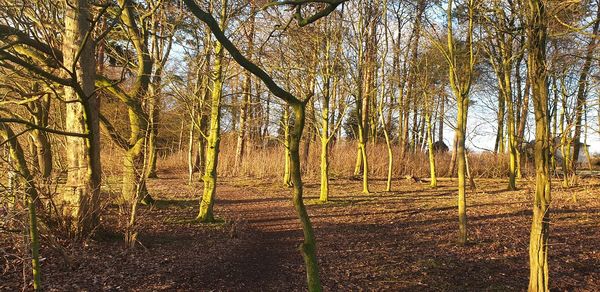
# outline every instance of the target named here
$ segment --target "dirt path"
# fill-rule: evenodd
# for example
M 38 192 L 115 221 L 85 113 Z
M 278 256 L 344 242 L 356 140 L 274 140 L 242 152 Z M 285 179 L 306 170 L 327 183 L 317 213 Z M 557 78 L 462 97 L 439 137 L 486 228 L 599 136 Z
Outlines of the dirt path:
M 454 182 L 442 179 L 440 188 L 433 190 L 424 185 L 400 181 L 396 183 L 397 192 L 364 195 L 360 193 L 359 181 L 333 180 L 332 185 L 332 203 L 324 205 L 309 204 L 317 197 L 318 185 L 310 182 L 306 185 L 307 199 L 318 242 L 318 252 L 324 288 L 330 291 L 365 290 L 447 291 L 526 290 L 528 273 L 527 258 L 530 218 L 530 192 L 527 187 L 517 192 L 503 192 L 504 182 L 479 180 L 479 191 L 471 191 L 468 196 L 470 244 L 461 248 L 454 243 L 457 226 L 455 203 Z M 259 291 L 305 291 L 305 278 L 302 260 L 296 248 L 302 240 L 300 226 L 292 207 L 290 190 L 279 186 L 279 182 L 244 179 L 220 179 L 215 214 L 225 222 L 204 226 L 190 221 L 195 216 L 200 190 L 187 186 L 183 178 L 164 172 L 160 179 L 151 181 L 149 186 L 158 202 L 155 208 L 142 210 L 140 214 L 140 241 L 143 246 L 132 251 L 123 249 L 119 233 L 103 232 L 99 239 L 89 241 L 84 248 L 73 248 L 74 264 L 66 268 L 56 253 L 46 248 L 41 252 L 48 257 L 44 262 L 44 278 L 50 290 L 100 290 Z M 600 206 L 597 182 L 591 181 L 578 189 L 579 204 L 569 202 L 573 190 L 554 192 L 550 253 L 551 285 L 556 290 L 599 291 L 600 286 Z M 0 284 L 0 288 L 18 287 L 18 272 L 5 274 L 8 284 Z M 117 227 L 117 208 L 111 208 L 104 225 Z M 373 181 L 372 190 L 383 189 L 383 181 Z

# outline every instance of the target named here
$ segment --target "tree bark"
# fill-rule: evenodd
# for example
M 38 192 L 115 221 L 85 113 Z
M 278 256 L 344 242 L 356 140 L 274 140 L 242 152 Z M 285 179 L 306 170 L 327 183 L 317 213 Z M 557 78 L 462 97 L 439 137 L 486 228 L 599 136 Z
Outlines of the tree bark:
M 214 222 L 214 216 L 213 212 L 214 200 L 216 194 L 217 172 L 218 159 L 220 143 L 221 103 L 221 99 L 223 90 L 222 63 L 224 53 L 222 43 L 216 42 L 214 49 L 215 58 L 213 65 L 213 85 L 211 99 L 211 110 L 209 135 L 207 141 L 206 166 L 203 178 L 204 182 L 204 187 L 202 199 L 200 205 L 200 210 L 197 219 L 201 222 Z M 222 0 L 221 9 L 221 20 L 220 27 L 224 30 L 227 14 L 227 0 Z
M 94 42 L 89 36 L 91 27 L 90 20 L 89 2 L 82 0 L 66 0 L 65 35 L 63 42 L 63 59 L 65 67 L 74 70 L 78 83 L 73 87 L 64 87 L 64 98 L 67 102 L 66 107 L 66 128 L 73 132 L 89 134 L 87 138 L 81 138 L 69 136 L 66 138 L 69 151 L 67 151 L 69 168 L 66 187 L 63 197 L 64 207 L 63 212 L 72 235 L 76 237 L 80 237 L 92 231 L 98 221 L 100 182 L 99 124 L 98 111 L 99 107 L 94 85 L 96 68 L 94 52 Z
M 576 175 L 576 169 L 579 158 L 579 154 L 581 147 L 581 137 L 582 119 L 585 114 L 584 108 L 586 107 L 587 95 L 586 97 L 587 80 L 591 66 L 596 44 L 596 39 L 600 25 L 600 7 L 597 7 L 596 20 L 593 28 L 592 37 L 587 47 L 585 60 L 579 76 L 575 112 L 575 126 L 573 138 L 573 155 L 571 169 L 573 170 L 573 174 Z
M 36 207 L 39 203 L 39 198 L 33 175 L 29 171 L 23 150 L 17 139 L 17 137 L 9 126 L 4 123 L 0 123 L 0 138 L 7 142 L 9 147 L 9 156 L 14 163 L 14 167 L 24 182 L 25 192 L 27 196 L 26 201 L 28 212 L 29 225 L 28 227 L 29 231 L 32 269 L 33 279 L 33 287 L 35 291 L 42 291 L 41 274 L 41 268 L 39 252 L 40 245 L 37 222 Z
M 541 0 L 528 0 L 527 4 L 526 25 L 527 41 L 529 50 L 528 55 L 529 78 L 531 82 L 536 128 L 535 156 L 536 182 L 533 206 L 533 214 L 530 238 L 529 252 L 530 264 L 529 291 L 549 291 L 548 246 L 548 240 L 550 223 L 549 208 L 551 201 L 551 189 L 549 171 L 548 94 L 546 64 L 546 52 L 547 22 L 549 17 L 546 12 L 545 1 Z
M 244 75 L 244 79 L 242 87 L 243 95 L 240 108 L 239 130 L 237 140 L 235 159 L 236 166 L 238 169 L 241 165 L 245 151 L 246 144 L 246 140 L 248 109 L 252 100 L 252 79 L 250 71 L 245 71 Z M 246 54 L 251 60 L 253 53 L 255 23 L 255 6 L 251 2 L 251 6 L 249 22 L 249 28 L 247 34 L 247 47 Z

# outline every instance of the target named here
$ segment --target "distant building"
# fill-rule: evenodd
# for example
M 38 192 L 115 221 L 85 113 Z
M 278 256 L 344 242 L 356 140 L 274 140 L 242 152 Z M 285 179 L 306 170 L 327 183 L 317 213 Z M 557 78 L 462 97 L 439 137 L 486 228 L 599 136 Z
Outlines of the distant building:
M 580 142 L 579 145 L 579 153 L 578 157 L 577 164 L 588 164 L 588 158 L 586 154 L 585 153 L 585 147 L 589 147 L 589 145 L 584 144 Z M 560 139 L 557 144 L 555 138 L 555 147 L 554 156 L 557 163 L 562 163 L 564 157 L 563 156 L 563 148 L 560 142 Z M 566 144 L 564 147 L 564 151 L 570 153 L 568 154 L 573 155 L 574 147 L 574 142 L 570 142 L 568 146 Z
M 555 160 L 558 164 L 562 163 L 563 159 L 563 150 L 560 135 L 553 140 L 554 153 L 553 154 Z M 533 160 L 534 154 L 535 140 L 524 143 L 521 152 L 528 159 Z M 588 159 L 585 153 L 585 147 L 591 146 L 580 142 L 579 145 L 579 152 L 577 164 L 588 164 Z M 565 144 L 564 150 L 569 152 L 572 156 L 574 149 L 574 142 L 570 142 L 568 148 Z

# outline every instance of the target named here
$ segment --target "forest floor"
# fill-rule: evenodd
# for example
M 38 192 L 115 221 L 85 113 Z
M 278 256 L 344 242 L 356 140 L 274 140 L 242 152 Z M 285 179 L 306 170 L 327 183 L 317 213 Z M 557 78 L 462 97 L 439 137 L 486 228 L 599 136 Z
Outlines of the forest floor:
M 313 180 L 306 181 L 306 201 L 315 228 L 322 283 L 327 291 L 383 290 L 392 291 L 487 291 L 526 290 L 528 281 L 528 248 L 533 186 L 532 181 L 519 181 L 520 191 L 506 191 L 505 180 L 477 179 L 477 189 L 468 192 L 469 243 L 465 246 L 456 245 L 457 233 L 456 180 L 442 179 L 438 188 L 432 189 L 425 183 L 417 183 L 402 179 L 394 181 L 394 192 L 383 192 L 385 181 L 375 179 L 371 181 L 372 195 L 361 194 L 360 180 L 332 179 L 330 204 L 315 204 L 320 185 Z M 157 203 L 154 208 L 142 207 L 139 216 L 139 246 L 133 250 L 125 249 L 117 221 L 124 220 L 117 207 L 109 207 L 98 234 L 83 245 L 76 245 L 67 249 L 72 261 L 67 266 L 58 252 L 44 245 L 41 252 L 45 259 L 42 265 L 44 286 L 50 291 L 100 290 L 111 291 L 178 291 L 297 291 L 306 289 L 303 262 L 297 248 L 303 239 L 300 225 L 292 206 L 290 190 L 281 186 L 280 181 L 222 178 L 219 182 L 215 213 L 222 222 L 213 224 L 199 224 L 191 221 L 196 215 L 201 188 L 188 186 L 184 177 L 173 172 L 164 171 L 159 173 L 160 178 L 149 181 L 149 188 Z M 553 192 L 549 253 L 550 285 L 553 290 L 568 291 L 600 291 L 600 179 L 584 179 L 579 186 L 564 191 L 557 182 Z M 7 267 L 0 277 L 0 290 L 21 289 L 20 267 Z M 577 204 L 572 201 L 574 191 L 577 196 Z

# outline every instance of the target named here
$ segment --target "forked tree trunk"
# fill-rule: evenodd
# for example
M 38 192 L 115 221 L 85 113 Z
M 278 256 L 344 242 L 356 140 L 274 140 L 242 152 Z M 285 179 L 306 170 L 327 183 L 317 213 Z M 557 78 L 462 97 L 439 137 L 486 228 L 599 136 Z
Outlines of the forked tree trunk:
M 449 66 L 449 78 L 452 91 L 456 98 L 458 111 L 456 129 L 455 133 L 456 137 L 456 156 L 458 168 L 458 203 L 459 233 L 458 242 L 464 245 L 467 241 L 467 224 L 465 182 L 467 167 L 465 148 L 465 144 L 469 101 L 469 95 L 475 62 L 474 46 L 473 41 L 474 14 L 475 6 L 474 0 L 468 0 L 468 11 L 467 48 L 469 52 L 468 68 L 466 74 L 458 73 L 459 64 L 457 64 L 455 53 L 455 42 L 453 34 L 452 11 L 453 1 L 448 1 L 447 12 L 447 24 L 448 30 L 447 39 L 447 43 Z
M 546 12 L 545 1 L 541 0 L 527 0 L 526 27 L 529 51 L 528 55 L 529 77 L 531 83 L 534 109 L 536 130 L 535 157 L 536 182 L 533 206 L 533 214 L 530 238 L 529 253 L 530 264 L 529 291 L 549 291 L 548 244 L 549 229 L 550 225 L 549 208 L 551 201 L 551 190 L 549 170 L 549 143 L 548 108 L 548 94 L 546 64 L 546 52 L 547 22 L 549 17 Z

